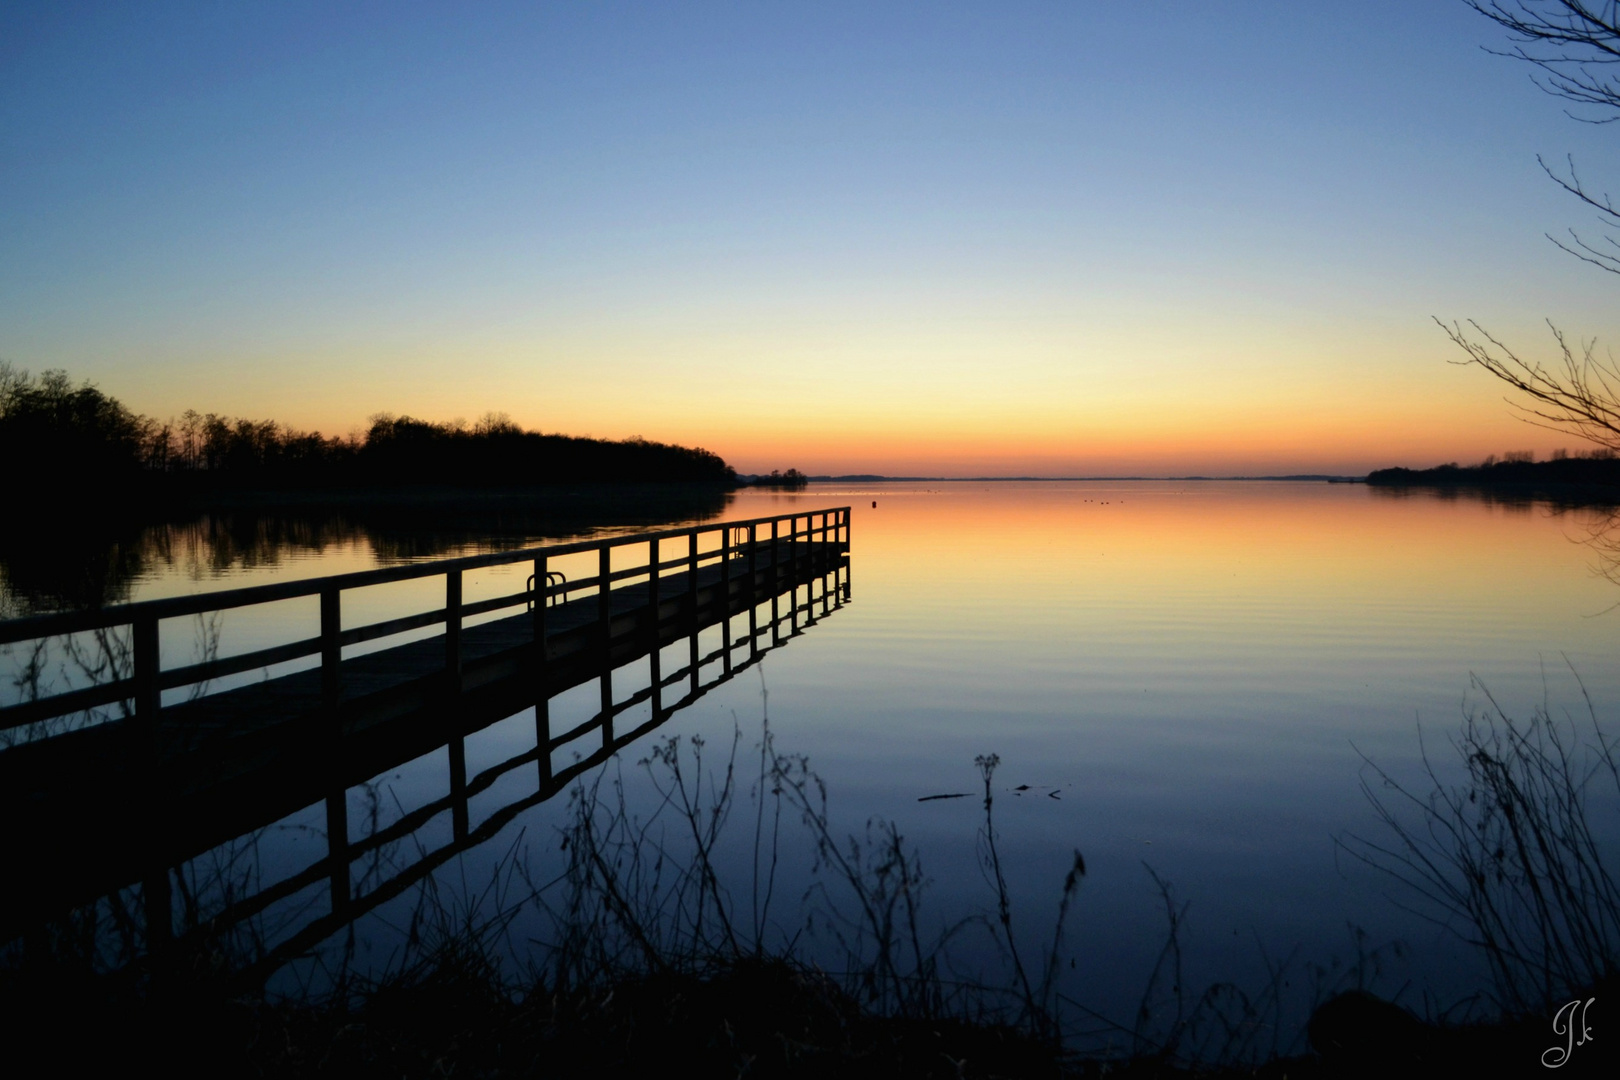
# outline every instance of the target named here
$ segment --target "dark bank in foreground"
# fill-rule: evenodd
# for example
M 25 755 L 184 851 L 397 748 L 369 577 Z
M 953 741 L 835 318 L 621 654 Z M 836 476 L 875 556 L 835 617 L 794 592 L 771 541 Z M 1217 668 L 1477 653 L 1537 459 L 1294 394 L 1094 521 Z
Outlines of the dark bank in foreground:
M 638 1076 L 675 1066 L 714 1076 L 1131 1077 L 1354 1077 L 1378 1075 L 1536 1075 L 1552 1064 L 1564 1075 L 1609 1076 L 1616 1064 L 1600 1006 L 1618 988 L 1612 975 L 1549 1012 L 1517 1012 L 1486 1023 L 1432 1022 L 1359 989 L 1336 991 L 1315 1009 L 1303 1038 L 1277 1029 L 1280 979 L 1250 994 L 1234 986 L 1182 987 L 1174 963 L 1151 972 L 1138 1017 L 1112 1027 L 1113 1052 L 1074 1052 L 1065 1040 L 1078 1026 L 1098 1033 L 1098 1018 L 1075 1015 L 1050 977 L 1066 960 L 1065 919 L 1082 901 L 1085 867 L 1078 853 L 1065 880 L 1049 952 L 1021 956 L 1005 891 L 996 825 L 995 757 L 981 758 L 984 860 L 990 907 L 934 934 L 919 915 L 926 881 L 916 854 L 887 822 L 859 838 L 834 836 L 820 779 L 801 757 L 778 752 L 767 728 L 761 735 L 758 784 L 732 783 L 739 746 L 734 740 L 723 788 L 706 798 L 694 785 L 705 775 L 702 744 L 662 738 L 641 763 L 647 778 L 668 796 L 659 815 L 643 820 L 626 811 L 621 777 L 581 778 L 571 793 L 571 813 L 554 846 L 565 865 L 554 878 L 531 873 L 524 856 L 513 853 L 488 885 L 421 887 L 408 914 L 406 944 L 379 973 L 348 951 L 323 988 L 274 996 L 242 983 L 244 938 L 212 933 L 210 923 L 121 971 L 96 970 L 89 937 L 65 920 L 8 949 L 0 978 L 0 1012 L 13 1027 L 8 1047 L 62 1068 L 148 1065 L 173 1071 L 272 1076 Z M 799 822 L 825 871 L 806 928 L 785 938 L 770 925 L 775 866 L 793 847 L 777 825 Z M 998 975 L 962 978 L 950 955 L 960 933 L 985 934 L 1002 945 L 1007 962 Z M 717 852 L 726 820 L 754 834 L 754 877 L 728 871 Z M 514 949 L 511 929 L 525 906 L 544 910 L 551 931 Z M 1171 911 L 1165 957 L 1178 951 L 1176 905 L 1165 888 Z M 816 923 L 845 930 L 813 954 Z

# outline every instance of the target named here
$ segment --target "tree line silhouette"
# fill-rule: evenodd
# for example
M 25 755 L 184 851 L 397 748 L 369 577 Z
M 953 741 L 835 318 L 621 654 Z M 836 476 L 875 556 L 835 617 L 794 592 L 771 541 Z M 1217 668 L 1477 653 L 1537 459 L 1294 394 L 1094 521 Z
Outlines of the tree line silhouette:
M 279 423 L 191 411 L 164 422 L 137 413 L 88 382 L 75 384 L 65 371 L 51 370 L 37 376 L 0 362 L 0 458 L 12 466 L 14 484 L 37 491 L 97 492 L 164 491 L 187 494 L 269 489 L 454 487 L 458 489 L 527 487 L 563 483 L 738 483 L 735 470 L 711 451 L 641 439 L 612 440 L 525 431 L 504 414 L 488 413 L 475 424 L 430 422 L 406 416 L 375 415 L 364 433 L 334 438 Z
M 1500 458 L 1493 454 L 1477 464 L 1465 466 L 1452 462 L 1428 469 L 1389 468 L 1370 472 L 1365 480 L 1371 485 L 1389 487 L 1471 488 L 1488 491 L 1514 492 L 1528 496 L 1544 496 L 1561 501 L 1612 504 L 1620 501 L 1620 456 L 1612 449 L 1599 447 L 1582 454 L 1556 450 L 1548 461 L 1537 462 L 1532 451 L 1509 451 Z

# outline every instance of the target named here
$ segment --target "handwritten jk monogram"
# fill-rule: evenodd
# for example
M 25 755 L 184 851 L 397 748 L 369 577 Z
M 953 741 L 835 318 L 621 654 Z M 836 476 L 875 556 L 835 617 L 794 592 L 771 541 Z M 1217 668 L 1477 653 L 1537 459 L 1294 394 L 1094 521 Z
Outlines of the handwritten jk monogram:
M 1564 1037 L 1564 1044 L 1551 1046 L 1541 1055 L 1541 1063 L 1548 1068 L 1557 1068 L 1569 1062 L 1575 1048 L 1584 1045 L 1594 1038 L 1587 1024 L 1587 1013 L 1596 998 L 1590 998 L 1583 1002 L 1578 999 L 1571 1001 L 1560 1008 L 1553 1019 L 1553 1034 Z

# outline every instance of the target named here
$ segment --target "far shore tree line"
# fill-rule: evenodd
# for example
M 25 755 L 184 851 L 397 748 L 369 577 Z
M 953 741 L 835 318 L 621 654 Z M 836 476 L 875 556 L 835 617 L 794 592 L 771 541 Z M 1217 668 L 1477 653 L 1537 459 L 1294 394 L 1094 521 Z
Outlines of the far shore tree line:
M 1506 451 L 1499 457 L 1495 454 L 1489 454 L 1479 462 L 1465 467 L 1455 460 L 1436 467 L 1443 469 L 1463 469 L 1482 470 L 1500 467 L 1537 464 L 1537 454 L 1531 450 Z M 1566 461 L 1612 461 L 1620 459 L 1620 452 L 1607 447 L 1593 447 L 1584 451 L 1578 450 L 1572 453 L 1566 448 L 1556 449 L 1550 453 L 1544 464 Z
M 732 466 L 708 450 L 641 439 L 609 440 L 524 430 L 503 413 L 489 413 L 473 424 L 436 422 L 388 414 L 373 415 L 367 428 L 343 438 L 300 430 L 278 422 L 188 411 L 167 422 L 139 414 L 87 382 L 77 384 L 62 370 L 32 374 L 0 361 L 0 458 L 9 464 L 14 486 L 27 490 L 66 489 L 68 493 L 136 487 L 194 493 L 249 489 L 383 487 L 513 488 L 562 483 L 698 483 L 734 486 L 741 482 Z M 792 470 L 755 481 L 774 486 L 803 486 L 802 474 Z
M 1546 461 L 1537 461 L 1533 451 L 1509 451 L 1500 456 L 1492 454 L 1476 464 L 1462 465 L 1454 461 L 1427 469 L 1389 468 L 1373 471 L 1366 478 L 1369 484 L 1387 486 L 1470 487 L 1508 490 L 1539 491 L 1550 496 L 1611 505 L 1620 495 L 1620 453 L 1606 447 L 1596 447 L 1585 452 L 1553 451 Z

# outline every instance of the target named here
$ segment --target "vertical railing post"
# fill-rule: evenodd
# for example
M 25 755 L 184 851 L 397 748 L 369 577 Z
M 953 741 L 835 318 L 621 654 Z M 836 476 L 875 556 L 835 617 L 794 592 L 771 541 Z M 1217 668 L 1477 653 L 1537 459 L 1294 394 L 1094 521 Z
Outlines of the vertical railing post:
M 160 726 L 161 700 L 161 664 L 158 620 L 152 616 L 137 618 L 132 627 L 132 636 L 135 722 L 140 739 L 148 755 L 150 801 L 146 805 L 146 843 L 156 857 L 152 860 L 155 866 L 143 879 L 142 894 L 148 955 L 155 958 L 162 954 L 165 960 L 173 937 L 172 894 L 168 868 L 161 859 L 159 838 L 168 824 L 167 788 L 160 773 L 163 749 Z
M 807 598 L 810 609 L 810 620 L 813 624 L 816 618 L 814 606 L 816 598 L 815 588 L 816 582 L 822 582 L 822 572 L 825 544 L 825 526 L 826 516 L 824 511 L 819 517 L 821 523 L 818 530 L 813 524 L 810 534 L 809 562 L 808 567 L 812 590 Z
M 804 571 L 806 583 L 806 603 L 808 622 L 813 624 L 815 620 L 813 607 L 814 597 L 814 582 L 818 551 L 815 541 L 814 515 L 806 514 Z
M 648 590 L 652 648 L 656 651 L 661 639 L 659 609 L 661 602 L 661 595 L 659 574 L 660 552 L 660 542 L 656 537 L 648 541 L 649 549 L 648 553 L 649 565 Z
M 611 568 L 611 548 L 605 545 L 599 549 L 598 600 L 598 613 L 599 635 L 603 649 L 609 647 L 611 636 L 611 605 L 610 590 Z
M 807 515 L 805 543 L 805 567 L 807 624 L 814 624 L 815 620 L 814 602 L 815 598 L 815 572 L 819 555 L 815 539 L 814 515 Z
M 720 552 L 721 564 L 719 589 L 721 601 L 721 630 L 723 657 L 723 671 L 729 675 L 732 667 L 731 644 L 731 554 L 730 550 L 732 531 L 730 527 L 722 528 Z
M 323 704 L 329 709 L 336 707 L 341 694 L 341 590 L 334 586 L 328 586 L 320 592 L 321 679 Z M 329 726 L 333 718 L 328 717 Z
M 445 663 L 446 681 L 451 694 L 459 693 L 461 689 L 462 658 L 461 653 L 462 613 L 462 572 L 459 568 L 446 571 L 446 608 Z
M 454 840 L 465 840 L 469 830 L 465 747 L 459 716 L 453 720 L 455 729 L 448 743 L 449 784 L 452 803 L 452 828 Z
M 799 608 L 797 595 L 801 573 L 800 538 L 797 514 L 790 519 L 789 536 L 788 573 L 790 618 L 790 630 L 793 635 L 799 632 Z M 806 530 L 808 530 L 808 515 L 806 515 Z
M 661 644 L 660 606 L 661 602 L 659 577 L 660 541 L 655 537 L 649 540 L 649 604 L 650 644 L 649 657 L 650 701 L 654 722 L 658 720 L 662 711 Z
M 156 958 L 161 954 L 166 958 L 173 937 L 172 888 L 168 867 L 161 859 L 159 839 L 167 824 L 167 788 L 157 770 L 161 764 L 162 746 L 160 728 L 161 698 L 161 664 L 158 620 L 154 615 L 137 618 L 132 627 L 132 635 L 135 720 L 150 758 L 151 786 L 154 797 L 146 808 L 148 818 L 146 843 L 153 853 L 152 868 L 143 878 L 142 895 L 148 955 Z
M 748 584 L 750 657 L 757 655 L 759 630 L 757 626 L 758 610 L 757 590 L 758 578 L 758 551 L 757 522 L 751 522 L 748 527 L 749 544 L 748 563 L 749 577 Z
M 845 507 L 842 513 L 843 520 L 842 537 L 842 558 L 841 562 L 843 579 L 842 588 L 842 600 L 848 603 L 851 599 L 851 564 L 852 560 L 848 557 L 851 551 L 852 521 L 852 508 Z
M 688 535 L 688 607 L 690 614 L 689 680 L 691 693 L 695 697 L 699 683 L 698 675 L 699 663 L 699 619 L 698 600 L 699 540 L 700 530 L 694 527 Z
M 697 628 L 699 621 L 698 599 L 699 589 L 699 530 L 695 528 L 688 534 L 688 607 L 691 628 Z
M 805 565 L 806 597 L 806 626 L 812 626 L 816 623 L 815 602 L 815 587 L 820 556 L 820 551 L 815 539 L 815 515 L 806 515 L 806 548 Z
M 780 622 L 779 603 L 781 588 L 781 566 L 782 562 L 780 536 L 781 517 L 772 520 L 771 577 L 771 638 L 773 646 L 780 643 Z
M 822 516 L 822 541 L 820 569 L 821 573 L 822 597 L 822 612 L 824 617 L 830 614 L 829 585 L 828 578 L 833 566 L 833 546 L 830 542 L 829 514 L 824 512 Z
M 331 774 L 325 806 L 327 832 L 329 897 L 332 910 L 338 912 L 346 909 L 352 897 L 350 869 L 346 789 L 340 779 L 343 767 L 340 753 L 334 752 L 341 734 L 338 706 L 341 695 L 341 590 L 335 586 L 327 586 L 320 593 L 321 684 L 324 712 L 322 728 L 326 749 L 327 768 Z
M 552 782 L 551 755 L 551 736 L 549 716 L 549 687 L 543 685 L 536 697 L 535 714 L 537 759 L 539 778 L 539 792 L 544 793 L 550 789 Z
M 135 717 L 155 751 L 159 742 L 159 718 L 161 710 L 161 664 L 158 619 L 154 616 L 141 616 L 133 623 L 133 666 Z
M 549 790 L 552 781 L 551 764 L 551 739 L 549 717 L 550 675 L 548 664 L 550 658 L 546 622 L 546 608 L 550 600 L 547 555 L 541 554 L 534 559 L 533 567 L 535 584 L 532 623 L 536 654 L 535 701 L 536 744 L 539 792 L 543 793 Z
M 533 639 L 536 646 L 537 657 L 542 663 L 548 659 L 548 648 L 546 623 L 547 619 L 546 607 L 549 601 L 548 560 L 546 555 L 542 554 L 533 560 L 534 587 L 532 597 L 534 606 L 532 616 Z
M 341 911 L 347 907 L 352 897 L 350 869 L 346 789 L 339 786 L 328 793 L 325 803 L 327 830 L 329 890 L 331 906 L 334 912 Z
M 611 568 L 611 546 L 604 543 L 600 549 L 598 585 L 599 589 L 598 604 L 599 635 L 602 649 L 602 670 L 600 678 L 601 722 L 604 747 L 611 747 L 613 723 L 611 603 L 610 590 Z

